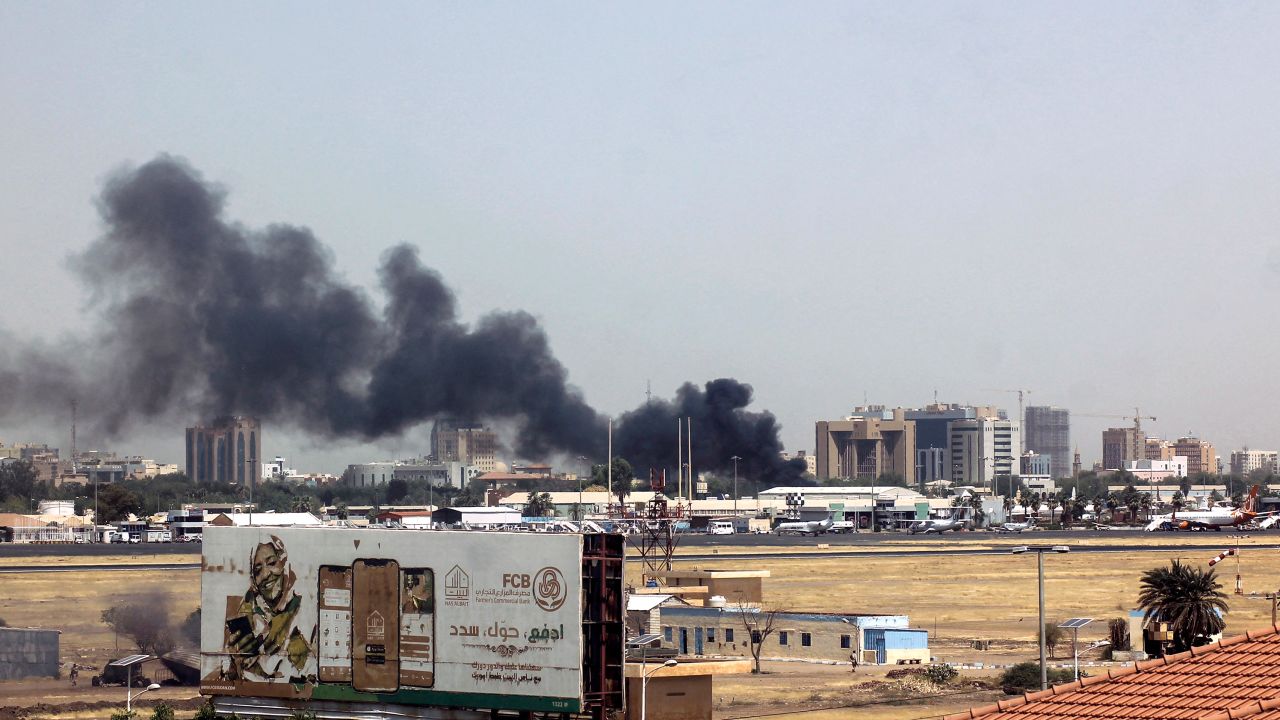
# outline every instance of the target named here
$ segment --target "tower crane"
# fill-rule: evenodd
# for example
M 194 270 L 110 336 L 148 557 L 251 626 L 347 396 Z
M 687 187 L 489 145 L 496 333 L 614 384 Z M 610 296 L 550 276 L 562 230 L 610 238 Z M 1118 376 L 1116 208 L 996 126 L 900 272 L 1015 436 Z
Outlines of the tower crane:
M 984 389 L 983 392 L 993 392 L 1016 393 L 1018 397 L 1019 407 L 1018 421 L 1019 419 L 1020 454 L 1024 454 L 1026 447 L 1026 436 L 1024 406 L 1024 396 L 1033 393 L 1028 389 Z
M 1135 414 L 1127 416 L 1123 415 L 1097 414 L 1074 414 L 1078 417 L 1084 417 L 1110 419 L 1132 420 L 1134 424 L 1134 428 L 1135 432 L 1141 432 L 1141 420 L 1149 420 L 1153 422 L 1157 421 L 1156 416 L 1142 416 L 1139 408 L 1135 407 Z

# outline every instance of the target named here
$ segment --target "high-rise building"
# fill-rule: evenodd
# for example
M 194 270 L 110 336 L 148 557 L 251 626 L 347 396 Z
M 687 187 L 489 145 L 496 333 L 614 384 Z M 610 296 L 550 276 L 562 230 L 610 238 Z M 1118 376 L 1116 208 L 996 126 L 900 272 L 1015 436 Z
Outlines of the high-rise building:
M 434 424 L 431 436 L 431 455 L 439 463 L 459 462 L 476 469 L 482 473 L 493 472 L 496 468 L 497 436 L 495 432 L 477 423 L 460 423 L 451 419 L 441 419 Z
M 1147 449 L 1145 432 L 1137 428 L 1130 427 L 1126 428 L 1110 428 L 1103 431 L 1103 453 L 1102 468 L 1110 470 L 1120 470 L 1126 467 L 1127 463 L 1134 460 L 1147 459 Z
M 1070 477 L 1071 452 L 1070 447 L 1070 415 L 1067 409 L 1048 406 L 1030 406 L 1025 409 L 1025 436 L 1026 450 L 1049 458 L 1048 474 L 1053 478 Z
M 1245 475 L 1257 471 L 1272 473 L 1280 472 L 1280 452 L 1263 450 L 1252 450 L 1246 448 L 1237 451 L 1233 451 L 1230 457 L 1230 470 L 1233 475 Z
M 1145 459 L 1149 460 L 1166 461 L 1172 460 L 1175 455 L 1174 444 L 1168 441 L 1153 437 L 1148 437 L 1145 441 Z
M 952 421 L 949 425 L 952 481 L 958 485 L 990 488 L 994 492 L 1001 490 L 996 485 L 997 478 L 1003 480 L 1020 474 L 1021 430 L 1019 421 L 989 417 L 981 417 L 973 419 Z
M 227 483 L 244 486 L 256 486 L 261 479 L 261 428 L 257 418 L 246 416 L 227 416 L 215 419 L 212 423 L 186 428 L 186 471 L 190 480 L 197 483 Z
M 905 411 L 897 409 L 889 412 L 890 417 L 856 417 L 839 421 L 820 421 L 816 423 L 816 467 L 818 480 L 837 478 L 876 478 L 886 474 L 896 474 L 906 478 L 914 478 L 915 446 L 915 424 L 905 418 Z
M 1212 444 L 1194 437 L 1181 437 L 1174 444 L 1174 455 L 1187 457 L 1187 475 L 1193 477 L 1198 474 L 1218 474 L 1217 458 L 1215 450 Z
M 923 483 L 950 478 L 950 457 L 948 424 L 953 421 L 981 417 L 1005 417 L 1004 412 L 993 406 L 974 406 L 950 403 L 934 403 L 921 408 L 910 408 L 903 410 L 905 420 L 915 423 L 915 444 L 916 452 L 914 472 L 917 483 Z M 892 420 L 894 411 L 881 405 L 857 406 L 847 419 L 866 418 Z

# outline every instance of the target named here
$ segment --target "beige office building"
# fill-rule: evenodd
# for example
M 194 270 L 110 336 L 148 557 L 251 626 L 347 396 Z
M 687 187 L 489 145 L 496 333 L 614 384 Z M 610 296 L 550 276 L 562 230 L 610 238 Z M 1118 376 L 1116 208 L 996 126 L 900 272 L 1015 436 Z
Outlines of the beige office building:
M 875 478 L 892 473 L 909 480 L 915 477 L 915 423 L 905 419 L 905 410 L 894 409 L 891 419 L 871 418 L 855 418 L 837 421 L 820 421 L 816 423 L 816 473 L 819 480 L 838 478 Z
M 1275 451 L 1245 449 L 1232 452 L 1230 459 L 1230 470 L 1233 475 L 1245 475 L 1257 471 L 1272 473 L 1280 472 L 1280 453 Z
M 1103 455 L 1102 468 L 1110 470 L 1119 470 L 1124 468 L 1132 461 L 1146 459 L 1164 459 L 1162 458 L 1150 458 L 1147 454 L 1146 434 L 1141 430 L 1134 428 L 1111 428 L 1103 431 Z
M 1172 442 L 1152 437 L 1148 437 L 1145 441 L 1145 459 L 1149 460 L 1164 461 L 1171 461 L 1175 456 L 1174 445 Z
M 1174 444 L 1175 456 L 1182 456 L 1187 458 L 1188 465 L 1187 469 L 1188 475 L 1193 477 L 1198 473 L 1211 474 L 1218 474 L 1216 451 L 1212 444 L 1194 437 L 1181 437 Z

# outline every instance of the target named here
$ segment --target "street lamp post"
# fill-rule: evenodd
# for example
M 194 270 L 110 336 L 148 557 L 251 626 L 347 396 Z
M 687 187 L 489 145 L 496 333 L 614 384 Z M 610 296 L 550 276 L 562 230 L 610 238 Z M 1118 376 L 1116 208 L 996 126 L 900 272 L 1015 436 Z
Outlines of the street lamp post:
M 156 683 L 152 683 L 135 695 L 132 692 L 132 666 L 130 666 L 128 673 L 128 685 L 126 703 L 126 713 L 131 715 L 131 703 L 133 698 L 138 697 L 147 692 L 160 689 L 160 685 Z
M 1015 554 L 1023 554 L 1029 552 L 1035 552 L 1037 556 L 1038 590 L 1039 624 L 1039 652 L 1041 683 L 1041 690 L 1048 689 L 1046 654 L 1045 619 L 1044 569 L 1043 558 L 1045 552 L 1066 553 L 1071 549 L 1064 545 L 1051 546 L 1041 545 L 1039 546 L 1024 546 L 1014 547 L 1011 552 Z
M 739 496 L 738 489 L 738 463 L 741 458 L 736 455 L 731 457 L 731 459 L 734 463 L 734 503 L 733 508 L 735 519 L 738 514 L 738 500 Z
M 642 648 L 642 686 L 640 714 L 640 720 L 646 720 L 647 692 L 647 682 L 650 675 L 664 668 L 673 667 L 677 665 L 678 661 L 674 659 L 669 659 L 662 664 L 651 671 L 645 672 L 645 664 L 647 660 L 647 653 L 644 653 Z
M 580 473 L 579 478 L 579 487 L 578 500 L 575 520 L 581 522 L 584 516 L 583 499 L 583 477 Z M 589 463 L 589 459 L 585 456 L 578 456 L 583 463 L 583 467 L 586 468 L 586 472 L 590 472 L 591 467 Z

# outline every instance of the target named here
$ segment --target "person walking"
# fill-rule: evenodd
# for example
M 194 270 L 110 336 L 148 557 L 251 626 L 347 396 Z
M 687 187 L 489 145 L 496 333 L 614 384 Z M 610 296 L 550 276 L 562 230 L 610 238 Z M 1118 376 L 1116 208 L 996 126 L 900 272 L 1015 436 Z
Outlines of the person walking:
M 77 686 L 78 674 L 78 666 L 73 663 L 69 674 L 71 683 L 73 687 Z
M 851 674 L 855 674 L 859 664 L 857 656 L 855 651 L 851 651 L 849 656 L 851 664 Z

